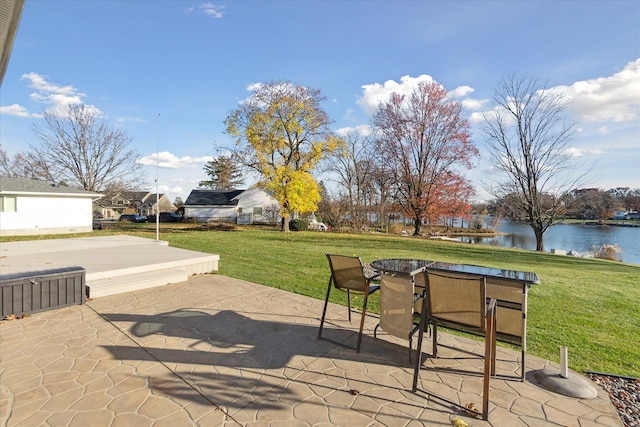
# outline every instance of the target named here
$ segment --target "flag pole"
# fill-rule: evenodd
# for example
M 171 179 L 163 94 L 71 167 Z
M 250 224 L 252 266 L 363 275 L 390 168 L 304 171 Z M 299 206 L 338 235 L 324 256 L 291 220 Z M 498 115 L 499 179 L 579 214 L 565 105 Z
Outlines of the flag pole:
M 160 143 L 159 145 L 160 133 L 160 113 L 158 113 L 157 128 L 157 142 L 156 165 L 156 242 L 159 242 L 159 183 L 159 151 Z

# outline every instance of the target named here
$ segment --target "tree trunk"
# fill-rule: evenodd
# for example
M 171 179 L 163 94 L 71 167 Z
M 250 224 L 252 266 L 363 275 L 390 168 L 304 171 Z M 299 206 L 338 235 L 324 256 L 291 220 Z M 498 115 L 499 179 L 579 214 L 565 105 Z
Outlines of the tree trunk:
M 539 252 L 544 252 L 544 245 L 543 234 L 544 234 L 541 228 L 536 227 L 532 227 L 535 235 L 536 241 L 536 251 Z
M 282 218 L 282 232 L 290 232 L 289 224 L 290 222 L 290 217 L 288 216 Z
M 419 218 L 418 218 L 414 220 L 414 236 L 420 236 L 421 223 L 421 219 Z

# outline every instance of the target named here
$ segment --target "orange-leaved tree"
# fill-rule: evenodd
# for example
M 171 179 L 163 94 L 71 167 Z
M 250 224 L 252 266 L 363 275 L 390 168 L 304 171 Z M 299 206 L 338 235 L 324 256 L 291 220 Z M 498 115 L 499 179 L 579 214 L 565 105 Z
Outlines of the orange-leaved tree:
M 428 219 L 442 191 L 450 182 L 450 177 L 456 175 L 455 169 L 459 167 L 470 168 L 472 159 L 479 154 L 470 137 L 468 121 L 463 118 L 461 112 L 461 105 L 449 97 L 445 88 L 436 82 L 420 82 L 408 97 L 394 92 L 386 103 L 381 103 L 373 120 L 382 161 L 393 179 L 397 201 L 406 215 L 412 219 L 414 224 L 414 235 L 419 235 L 423 220 Z M 459 197 L 468 197 L 467 190 Z

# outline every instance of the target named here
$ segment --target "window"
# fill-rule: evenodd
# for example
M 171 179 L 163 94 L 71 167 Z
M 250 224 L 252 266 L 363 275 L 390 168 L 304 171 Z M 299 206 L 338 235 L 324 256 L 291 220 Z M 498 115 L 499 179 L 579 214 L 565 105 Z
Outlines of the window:
M 243 212 L 241 207 L 238 208 L 238 213 L 241 214 Z
M 1 197 L 0 198 L 0 212 L 16 212 L 17 210 L 17 201 L 15 196 L 3 196 Z
M 253 210 L 253 214 L 256 215 L 263 215 L 263 208 L 261 207 L 254 207 Z

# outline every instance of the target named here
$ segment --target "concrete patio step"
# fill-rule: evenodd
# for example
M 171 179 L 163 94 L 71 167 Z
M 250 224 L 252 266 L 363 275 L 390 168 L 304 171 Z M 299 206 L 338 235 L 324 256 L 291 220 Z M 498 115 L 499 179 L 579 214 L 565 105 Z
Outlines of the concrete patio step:
M 170 268 L 150 271 L 140 271 L 134 274 L 126 274 L 93 280 L 87 279 L 88 296 L 91 298 L 103 297 L 120 293 L 129 292 L 158 286 L 162 286 L 171 283 L 180 283 L 188 280 L 189 275 L 185 268 Z

